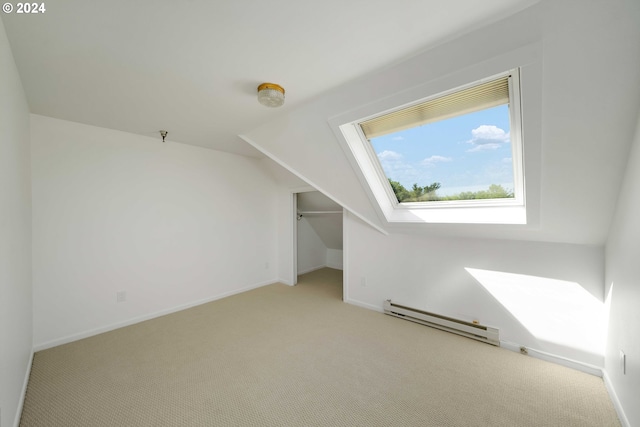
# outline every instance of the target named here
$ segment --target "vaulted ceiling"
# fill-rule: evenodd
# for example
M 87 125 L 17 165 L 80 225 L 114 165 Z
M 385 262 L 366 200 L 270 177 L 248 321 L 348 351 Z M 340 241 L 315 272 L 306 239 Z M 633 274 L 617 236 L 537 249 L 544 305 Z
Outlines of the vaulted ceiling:
M 236 136 L 275 116 L 294 109 L 329 89 L 413 55 L 431 46 L 513 13 L 535 2 L 531 0 L 484 0 L 479 8 L 477 0 L 400 0 L 396 1 L 332 0 L 317 1 L 279 0 L 260 2 L 249 0 L 179 0 L 101 1 L 67 0 L 46 3 L 46 12 L 38 14 L 3 14 L 3 19 L 32 113 L 144 135 L 157 136 L 160 129 L 169 130 L 168 140 L 252 156 L 262 155 Z M 285 107 L 271 111 L 256 102 L 256 86 L 266 80 L 283 85 L 287 91 Z
M 587 2 L 572 0 L 551 0 L 541 2 L 508 17 L 433 47 L 420 54 L 327 92 L 284 116 L 275 118 L 244 135 L 248 141 L 374 227 L 387 232 L 425 233 L 430 236 L 465 237 L 603 245 L 606 241 L 637 122 L 640 102 L 640 2 L 632 0 L 614 0 Z M 398 99 L 398 106 L 514 67 L 513 60 L 523 70 L 521 82 L 527 87 L 522 99 L 527 215 L 527 225 L 429 223 L 416 225 L 391 224 L 384 218 L 373 197 L 358 161 L 334 127 L 389 108 L 387 100 Z M 495 69 L 494 64 L 502 64 L 503 69 Z M 475 73 L 471 80 L 463 79 Z
M 436 235 L 546 241 L 602 245 L 606 240 L 640 107 L 640 3 L 636 0 L 487 0 L 480 3 L 474 0 L 320 1 L 274 0 L 262 5 L 247 1 L 162 0 L 93 2 L 70 0 L 46 4 L 47 12 L 35 15 L 3 14 L 2 18 L 32 113 L 159 138 L 158 129 L 169 130 L 168 140 L 257 157 L 269 157 L 362 219 L 382 231 L 421 232 Z M 399 94 L 409 100 L 415 91 L 532 44 L 540 86 L 535 102 L 524 100 L 525 150 L 530 150 L 525 179 L 535 183 L 527 196 L 532 221 L 524 227 L 429 224 L 416 228 L 395 227 L 384 222 L 353 157 L 329 126 L 333 119 Z M 285 107 L 269 110 L 256 102 L 256 85 L 265 81 L 280 83 L 287 91 Z M 539 111 L 538 120 L 526 121 L 531 108 Z

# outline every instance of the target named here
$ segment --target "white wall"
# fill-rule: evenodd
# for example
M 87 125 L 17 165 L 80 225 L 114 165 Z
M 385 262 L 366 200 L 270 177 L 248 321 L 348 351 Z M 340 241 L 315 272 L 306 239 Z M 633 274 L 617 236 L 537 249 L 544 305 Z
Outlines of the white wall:
M 336 269 L 342 270 L 344 265 L 343 258 L 343 249 L 337 249 L 327 248 L 326 255 L 326 266 L 331 268 Z
M 258 160 L 172 142 L 163 144 L 159 137 L 146 137 L 39 116 L 32 114 L 33 227 L 34 343 L 39 349 L 126 324 L 158 314 L 275 281 L 277 258 L 277 185 Z M 126 291 L 127 302 L 116 303 L 117 291 Z
M 297 224 L 297 266 L 298 274 L 302 274 L 324 267 L 328 267 L 336 269 L 343 269 L 343 250 L 327 247 L 324 237 L 318 233 L 326 230 L 315 227 L 313 222 L 303 217 Z M 340 235 L 342 235 L 342 227 L 340 227 Z M 343 215 L 339 215 L 340 221 Z M 342 240 L 339 244 L 342 245 Z
M 294 175 L 269 158 L 267 157 L 260 160 L 262 167 L 269 172 L 279 185 L 277 197 L 277 202 L 278 210 L 277 214 L 278 232 L 278 251 L 277 272 L 279 281 L 288 285 L 292 285 L 295 283 L 293 263 L 294 257 L 293 248 L 294 232 L 293 234 L 294 226 L 297 226 L 294 214 L 294 203 L 295 193 L 299 191 L 311 191 L 312 189 L 307 183 Z
M 602 307 L 604 298 L 602 284 L 604 272 L 603 247 L 552 243 L 507 241 L 484 239 L 442 238 L 411 234 L 381 234 L 348 214 L 345 223 L 346 302 L 381 310 L 384 300 L 389 299 L 414 307 L 469 321 L 478 320 L 483 324 L 500 328 L 500 340 L 596 366 L 603 366 L 603 336 L 598 342 L 591 341 L 591 334 L 581 329 L 581 322 L 575 322 L 572 330 L 561 330 L 574 320 L 588 321 L 597 314 L 584 313 L 568 304 L 555 311 L 551 310 L 551 300 L 538 305 L 533 311 L 521 310 L 542 297 L 541 292 L 560 292 L 565 281 L 573 283 L 575 295 L 591 304 L 598 301 Z M 498 284 L 513 288 L 511 305 L 504 305 L 490 293 L 465 268 L 484 270 L 498 276 Z M 573 300 L 574 294 L 560 296 Z M 586 337 L 575 336 L 585 332 Z
M 1 412 L 0 425 L 5 426 L 17 425 L 32 352 L 32 300 L 31 277 L 31 213 L 29 111 L 26 99 L 5 32 L 3 24 L 0 19 L 0 406 Z
M 343 247 L 343 229 L 342 224 L 343 220 L 342 207 L 318 191 L 310 191 L 297 193 L 297 211 L 303 215 L 297 223 L 298 237 L 297 245 L 298 249 L 298 273 L 301 274 L 322 267 L 328 267 L 338 269 L 343 269 L 342 251 Z
M 640 218 L 640 116 L 634 142 L 630 154 L 623 186 L 620 192 L 616 211 L 606 248 L 606 278 L 607 292 L 610 296 L 610 310 L 608 340 L 606 349 L 605 368 L 609 379 L 626 414 L 629 426 L 640 425 L 640 406 L 638 400 L 640 389 Z M 622 349 L 626 355 L 626 374 L 623 374 L 619 361 L 619 354 Z
M 304 217 L 297 221 L 297 268 L 298 274 L 302 274 L 327 266 L 327 249 L 321 238 L 316 231 Z

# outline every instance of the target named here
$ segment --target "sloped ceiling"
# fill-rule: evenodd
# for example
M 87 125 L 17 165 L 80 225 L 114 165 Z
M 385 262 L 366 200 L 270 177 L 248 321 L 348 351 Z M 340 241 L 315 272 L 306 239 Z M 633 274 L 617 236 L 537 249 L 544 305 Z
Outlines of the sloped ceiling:
M 379 229 L 394 232 L 428 233 L 434 235 L 563 242 L 594 245 L 604 244 L 620 187 L 640 103 L 640 2 L 625 0 L 586 2 L 565 0 L 542 2 L 500 21 L 433 48 L 408 60 L 340 87 L 243 135 L 246 140 L 371 225 Z M 367 187 L 351 153 L 345 149 L 328 124 L 331 119 L 398 93 L 405 91 L 500 55 L 535 43 L 540 47 L 541 103 L 533 107 L 524 100 L 523 110 L 526 118 L 527 108 L 540 108 L 541 122 L 534 123 L 539 138 L 527 140 L 527 125 L 525 117 L 525 144 L 535 144 L 534 174 L 525 172 L 525 179 L 536 180 L 536 194 L 529 194 L 535 202 L 530 207 L 537 221 L 526 226 L 424 224 L 417 226 L 395 228 L 380 217 L 373 200 L 363 190 Z
M 395 1 L 333 0 L 314 1 L 274 0 L 259 2 L 248 0 L 170 0 L 102 1 L 66 0 L 45 3 L 46 12 L 38 14 L 6 14 L 2 16 L 32 113 L 159 138 L 158 129 L 168 130 L 168 140 L 258 157 L 263 155 L 236 136 L 280 114 L 289 112 L 330 89 L 419 52 L 427 47 L 513 13 L 531 4 L 536 0 L 483 0 L 481 7 L 476 0 L 399 0 Z M 256 102 L 256 87 L 264 81 L 282 84 L 287 91 L 285 107 L 277 110 L 267 109 Z
M 297 206 L 299 211 L 307 211 L 328 212 L 341 211 L 342 207 L 318 191 L 311 191 L 309 192 L 304 192 L 298 193 L 297 200 Z
M 226 1 L 181 0 L 92 2 L 71 0 L 47 4 L 47 12 L 37 15 L 2 14 L 3 20 L 32 113 L 155 137 L 159 129 L 169 130 L 169 140 L 256 157 L 268 156 L 372 226 L 384 231 L 505 239 L 554 241 L 600 245 L 605 242 L 640 104 L 640 3 L 636 0 L 486 0 L 480 5 L 476 0 L 401 0 L 393 2 L 338 1 L 310 2 L 275 0 L 258 7 L 248 0 Z M 540 43 L 542 74 L 540 140 L 536 141 L 538 157 L 536 224 L 526 227 L 431 224 L 423 227 L 394 228 L 381 219 L 350 154 L 343 149 L 328 124 L 329 119 L 531 43 Z M 255 87 L 264 80 L 280 83 L 288 90 L 285 107 L 275 110 L 260 106 L 255 99 Z
M 304 218 L 311 226 L 327 248 L 341 250 L 343 249 L 343 222 L 342 207 L 318 191 L 297 193 L 297 206 L 298 212 L 301 212 Z

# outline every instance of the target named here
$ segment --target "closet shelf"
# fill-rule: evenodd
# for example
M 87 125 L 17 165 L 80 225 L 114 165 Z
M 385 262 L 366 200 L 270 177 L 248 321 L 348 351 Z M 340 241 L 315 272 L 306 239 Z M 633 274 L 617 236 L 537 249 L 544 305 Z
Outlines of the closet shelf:
M 299 211 L 298 214 L 303 215 L 307 214 L 308 215 L 327 214 L 341 214 L 344 212 L 340 210 L 341 211 Z

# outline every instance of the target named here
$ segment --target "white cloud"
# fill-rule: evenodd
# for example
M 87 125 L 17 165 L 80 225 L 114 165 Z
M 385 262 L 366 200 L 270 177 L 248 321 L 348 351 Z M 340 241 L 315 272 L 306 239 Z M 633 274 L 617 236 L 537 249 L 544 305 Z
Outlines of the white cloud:
M 422 165 L 427 166 L 435 166 L 436 163 L 449 162 L 453 160 L 451 159 L 453 158 L 436 155 L 434 155 L 430 157 L 425 159 L 421 162 Z
M 484 143 L 482 144 L 476 145 L 472 148 L 467 150 L 467 152 L 476 152 L 490 150 L 494 150 L 499 148 L 503 145 L 500 143 Z
M 404 137 L 400 136 L 396 136 L 391 139 L 394 141 L 401 141 L 405 139 Z
M 474 146 L 466 152 L 475 152 L 487 150 L 494 150 L 500 148 L 504 143 L 508 143 L 510 140 L 510 133 L 494 125 L 482 125 L 471 131 L 472 139 L 466 142 Z
M 509 133 L 505 133 L 504 130 L 493 125 L 482 125 L 477 128 L 472 130 L 472 141 L 496 141 L 505 142 L 509 140 Z
M 399 153 L 390 150 L 386 150 L 377 154 L 377 155 L 381 162 L 390 161 L 394 161 L 402 159 L 402 155 Z
M 419 176 L 419 171 L 410 163 L 406 162 L 402 154 L 389 150 L 385 150 L 377 154 L 385 174 L 392 179 L 406 184 L 420 181 Z

